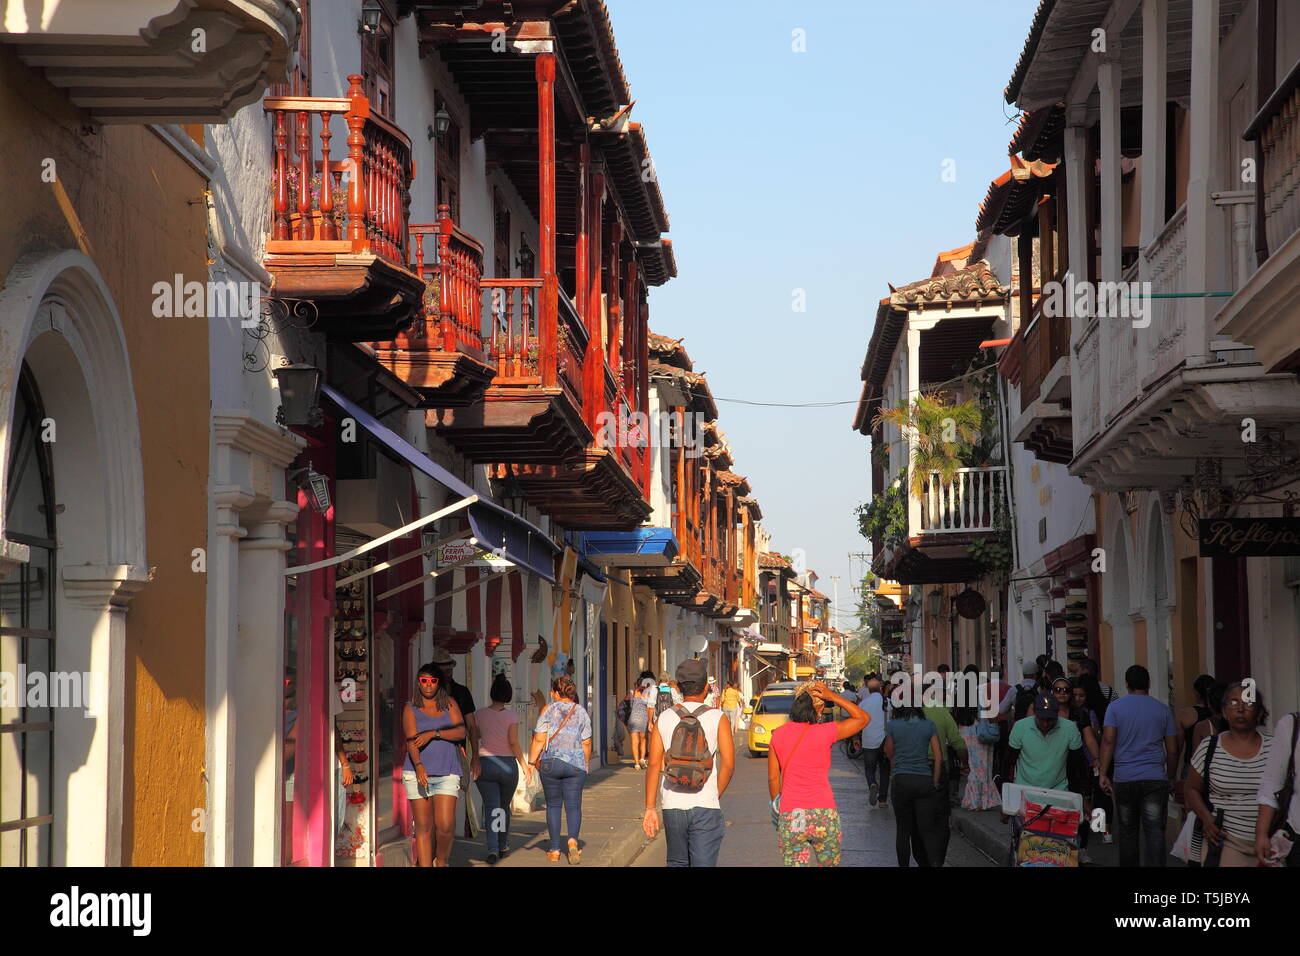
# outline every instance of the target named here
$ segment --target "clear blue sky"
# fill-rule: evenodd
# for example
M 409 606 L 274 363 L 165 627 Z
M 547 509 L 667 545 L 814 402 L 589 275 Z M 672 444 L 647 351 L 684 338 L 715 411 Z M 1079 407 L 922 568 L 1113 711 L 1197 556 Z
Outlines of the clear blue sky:
M 680 276 L 651 294 L 651 329 L 682 338 L 697 370 L 707 372 L 714 396 L 770 402 L 857 401 L 861 366 L 885 283 L 898 285 L 928 276 L 937 252 L 968 244 L 988 182 L 1006 170 L 1014 112 L 1001 98 L 1030 26 L 1037 0 L 801 0 L 607 0 L 635 106 L 632 117 L 644 125 L 667 206 Z M 854 404 L 819 409 L 763 408 L 719 400 L 720 424 L 731 443 L 737 472 L 749 478 L 777 550 L 787 554 L 800 547 L 829 595 L 832 575 L 840 575 L 839 608 L 853 607 L 847 553 L 867 550 L 852 511 L 868 495 L 868 440 L 850 429 Z M 806 290 L 806 312 L 792 311 L 794 289 Z M 791 50 L 795 29 L 806 31 L 806 53 Z M 943 162 L 955 160 L 955 182 L 942 181 Z

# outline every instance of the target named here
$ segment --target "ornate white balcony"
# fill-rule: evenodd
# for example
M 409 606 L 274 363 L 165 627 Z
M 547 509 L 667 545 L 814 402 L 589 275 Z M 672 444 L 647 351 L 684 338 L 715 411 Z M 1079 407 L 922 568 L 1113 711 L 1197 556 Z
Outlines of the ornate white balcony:
M 101 123 L 216 123 L 230 117 L 236 110 L 259 99 L 267 85 L 283 78 L 302 22 L 296 0 L 45 0 L 39 3 L 7 0 L 0 23 L 0 42 L 12 45 L 25 64 L 43 71 L 49 82 L 65 90 L 71 101 Z

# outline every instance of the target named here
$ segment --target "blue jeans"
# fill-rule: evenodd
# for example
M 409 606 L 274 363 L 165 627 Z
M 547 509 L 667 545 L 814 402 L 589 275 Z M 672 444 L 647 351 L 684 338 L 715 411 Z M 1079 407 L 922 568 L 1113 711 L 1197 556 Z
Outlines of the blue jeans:
M 886 799 L 889 793 L 890 775 L 890 765 L 884 754 L 883 746 L 878 748 L 863 748 L 865 774 L 868 785 L 879 783 L 878 801 Z
M 518 764 L 515 759 L 495 756 L 480 756 L 481 773 L 476 783 L 483 802 L 485 839 L 487 852 L 491 854 L 508 847 L 508 838 L 512 799 L 518 783 Z
M 663 809 L 663 815 L 668 867 L 715 867 L 726 826 L 721 808 L 696 807 L 688 809 Z
M 582 792 L 588 772 L 562 760 L 551 758 L 550 763 L 550 772 L 541 772 L 540 777 L 546 799 L 547 822 L 550 838 L 549 851 L 553 852 L 561 850 L 562 810 L 567 818 L 570 839 L 578 840 L 582 817 Z
M 1145 858 L 1144 866 L 1151 867 L 1165 867 L 1167 850 L 1165 838 L 1169 784 L 1167 780 L 1139 780 L 1113 783 L 1114 801 L 1118 825 L 1116 839 L 1121 867 L 1139 867 L 1139 829 Z

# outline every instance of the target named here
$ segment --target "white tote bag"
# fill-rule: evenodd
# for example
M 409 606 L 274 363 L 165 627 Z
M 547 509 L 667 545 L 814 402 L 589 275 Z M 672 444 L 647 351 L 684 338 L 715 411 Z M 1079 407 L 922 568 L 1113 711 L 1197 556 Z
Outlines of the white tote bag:
M 1189 857 L 1193 832 L 1196 819 L 1196 815 L 1189 810 L 1185 814 L 1184 822 L 1177 839 L 1171 848 L 1170 855 L 1187 862 Z
M 531 774 L 520 772 L 518 778 L 515 792 L 511 802 L 511 813 L 516 814 L 522 814 L 532 812 L 536 801 L 542 790 L 539 775 L 535 772 Z

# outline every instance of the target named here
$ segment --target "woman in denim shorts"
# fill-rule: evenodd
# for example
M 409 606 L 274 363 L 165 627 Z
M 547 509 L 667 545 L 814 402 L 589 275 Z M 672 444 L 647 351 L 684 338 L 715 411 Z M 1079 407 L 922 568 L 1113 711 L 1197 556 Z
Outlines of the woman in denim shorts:
M 447 866 L 454 838 L 455 814 L 460 781 L 460 766 L 456 742 L 465 739 L 465 726 L 459 707 L 450 697 L 444 676 L 437 666 L 431 663 L 421 667 L 418 673 L 418 696 L 403 712 L 403 727 L 407 754 L 403 767 L 404 787 L 413 811 L 417 866 Z

